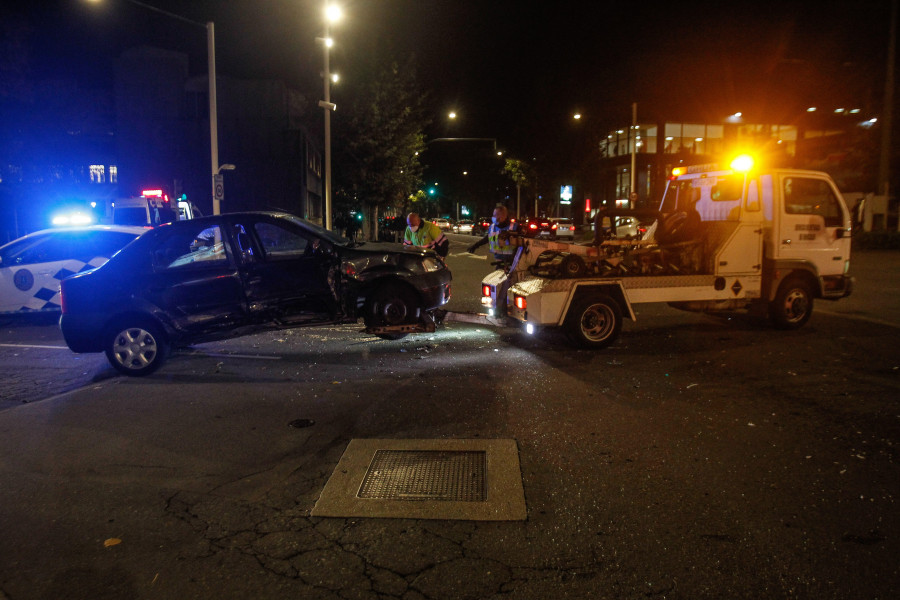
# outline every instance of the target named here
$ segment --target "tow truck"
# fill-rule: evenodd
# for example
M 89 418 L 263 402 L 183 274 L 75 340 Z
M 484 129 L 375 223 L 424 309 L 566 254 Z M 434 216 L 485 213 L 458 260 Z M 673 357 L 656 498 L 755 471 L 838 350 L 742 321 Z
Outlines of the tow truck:
M 679 309 L 704 312 L 764 311 L 778 329 L 797 329 L 809 320 L 815 299 L 836 300 L 852 293 L 854 280 L 850 273 L 851 215 L 836 184 L 826 173 L 799 169 L 756 168 L 751 157 L 743 154 L 724 168 L 713 164 L 673 169 L 653 222 L 642 239 L 609 239 L 597 245 L 519 238 L 516 257 L 509 270 L 492 272 L 482 282 L 482 304 L 490 317 L 504 313 L 531 334 L 546 328 L 562 328 L 575 345 L 590 348 L 606 348 L 619 337 L 624 318 L 635 321 L 634 304 L 662 302 Z M 618 211 L 636 216 L 648 216 L 638 211 Z M 496 292 L 509 289 L 504 298 Z

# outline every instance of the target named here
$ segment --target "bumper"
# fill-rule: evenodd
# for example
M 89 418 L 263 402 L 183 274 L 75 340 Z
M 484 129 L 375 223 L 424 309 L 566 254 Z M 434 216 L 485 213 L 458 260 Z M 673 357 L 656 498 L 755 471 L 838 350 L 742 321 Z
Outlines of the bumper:
M 850 296 L 855 285 L 855 278 L 849 275 L 841 275 L 837 276 L 828 276 L 822 277 L 821 286 L 822 284 L 822 298 L 828 300 L 835 300 Z
M 423 276 L 422 279 L 415 282 L 417 288 L 421 296 L 425 310 L 431 310 L 442 306 L 449 302 L 451 295 L 451 286 L 452 274 L 447 268 L 443 270 Z
M 101 335 L 107 315 L 102 314 L 88 315 L 78 315 L 64 314 L 60 317 L 59 326 L 66 344 L 73 352 L 82 353 L 99 352 L 103 351 L 103 336 Z

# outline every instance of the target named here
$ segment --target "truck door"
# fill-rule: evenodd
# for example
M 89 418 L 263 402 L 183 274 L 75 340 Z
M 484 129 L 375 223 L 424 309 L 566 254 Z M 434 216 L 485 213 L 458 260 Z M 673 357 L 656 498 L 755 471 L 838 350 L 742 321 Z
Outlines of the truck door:
M 820 276 L 842 274 L 850 252 L 850 238 L 844 234 L 850 228 L 850 217 L 838 191 L 827 176 L 811 173 L 796 173 L 787 172 L 779 174 L 778 181 L 780 201 L 774 205 L 776 258 L 807 261 L 814 264 Z
M 763 220 L 761 206 L 759 184 L 757 178 L 749 178 L 741 187 L 737 205 L 728 212 L 722 224 L 736 221 L 733 231 L 723 245 L 716 257 L 715 271 L 717 275 L 761 274 L 761 267 Z

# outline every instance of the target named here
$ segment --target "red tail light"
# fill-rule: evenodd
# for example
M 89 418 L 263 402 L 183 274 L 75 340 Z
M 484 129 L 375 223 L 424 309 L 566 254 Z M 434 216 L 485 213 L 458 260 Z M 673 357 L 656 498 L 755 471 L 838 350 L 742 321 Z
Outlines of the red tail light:
M 515 296 L 515 306 L 520 310 L 526 310 L 527 306 L 527 301 L 525 297 L 519 296 Z
M 554 230 L 558 228 L 558 225 L 555 223 L 553 223 L 551 227 L 551 229 L 555 229 Z
M 534 223 L 530 223 L 529 226 L 530 229 L 537 229 L 538 227 L 538 225 Z
M 482 295 L 485 297 L 490 297 L 491 295 L 491 286 L 487 285 L 483 285 L 482 290 Z

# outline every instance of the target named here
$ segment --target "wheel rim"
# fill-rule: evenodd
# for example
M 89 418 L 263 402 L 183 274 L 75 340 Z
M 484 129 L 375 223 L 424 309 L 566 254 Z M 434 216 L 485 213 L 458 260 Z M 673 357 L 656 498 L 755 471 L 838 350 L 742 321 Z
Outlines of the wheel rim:
M 809 300 L 807 294 L 801 289 L 797 288 L 792 290 L 786 295 L 783 310 L 784 315 L 787 321 L 791 323 L 797 322 L 803 319 L 809 309 Z
M 615 316 L 611 308 L 604 304 L 593 304 L 582 313 L 580 322 L 581 330 L 585 338 L 590 341 L 601 341 L 607 338 L 613 332 L 615 325 Z
M 157 358 L 159 351 L 157 342 L 153 335 L 147 330 L 138 327 L 123 330 L 117 334 L 113 346 L 113 354 L 117 362 L 126 369 L 135 370 L 146 368 Z
M 400 298 L 392 298 L 384 303 L 380 312 L 381 317 L 386 325 L 397 325 L 405 323 L 408 315 L 408 308 L 405 302 Z

